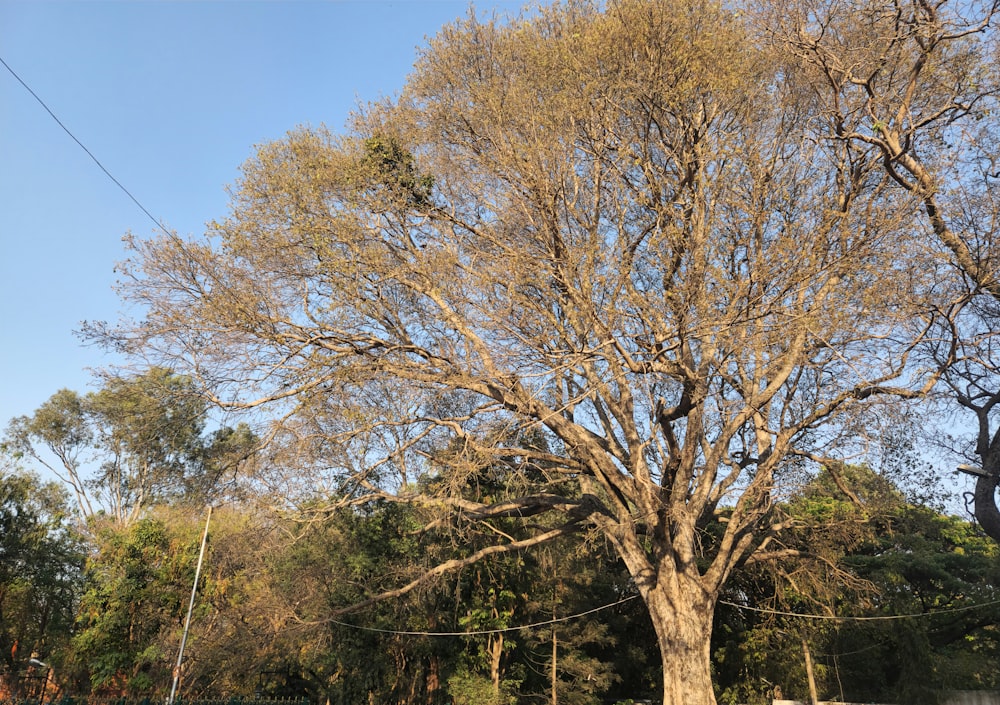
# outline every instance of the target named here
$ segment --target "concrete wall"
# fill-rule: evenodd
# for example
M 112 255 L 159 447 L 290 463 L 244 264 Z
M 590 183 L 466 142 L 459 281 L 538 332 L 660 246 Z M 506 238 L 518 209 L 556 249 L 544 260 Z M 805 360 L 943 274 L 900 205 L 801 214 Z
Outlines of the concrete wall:
M 953 691 L 943 695 L 940 705 L 1000 705 L 1000 693 L 988 691 Z M 808 702 L 788 700 L 773 700 L 773 705 L 809 705 Z M 842 703 L 831 701 L 820 701 L 820 705 L 880 705 L 873 703 Z
M 947 694 L 942 700 L 943 705 L 1000 705 L 1000 693 L 983 691 L 955 691 Z
M 776 699 L 772 701 L 772 705 L 810 705 L 807 701 L 781 700 Z M 819 701 L 819 705 L 886 705 L 888 704 L 865 703 L 843 703 L 832 701 Z

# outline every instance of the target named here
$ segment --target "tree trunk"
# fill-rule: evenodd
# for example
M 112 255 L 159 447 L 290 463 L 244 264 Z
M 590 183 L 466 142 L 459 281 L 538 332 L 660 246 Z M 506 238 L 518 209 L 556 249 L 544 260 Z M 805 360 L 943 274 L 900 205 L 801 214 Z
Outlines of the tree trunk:
M 810 701 L 811 705 L 818 705 L 819 701 L 818 694 L 813 669 L 811 655 L 807 641 L 803 637 L 802 644 L 808 684 L 810 693 Z
M 490 674 L 494 697 L 499 699 L 501 680 L 501 666 L 504 642 L 503 633 L 499 633 L 494 636 L 489 637 L 488 644 L 488 652 L 490 656 Z
M 426 686 L 426 703 L 429 705 L 437 700 L 437 694 L 440 688 L 440 663 L 437 655 L 432 655 L 429 660 L 428 671 Z
M 714 608 L 714 597 L 707 595 L 698 580 L 678 578 L 670 586 L 658 585 L 645 592 L 644 596 L 658 642 L 663 670 L 663 705 L 716 705 L 711 674 L 710 645 Z
M 557 665 L 558 651 L 557 631 L 556 626 L 558 599 L 558 593 L 561 581 L 557 581 L 553 588 L 552 632 L 551 647 L 551 669 L 550 673 L 551 687 L 551 705 L 558 705 L 558 697 L 557 693 L 558 677 Z
M 977 480 L 974 493 L 974 512 L 977 520 L 986 534 L 996 541 L 1000 543 L 1000 511 L 996 503 L 996 493 L 998 482 L 998 476 L 992 473 L 985 476 L 980 476 Z

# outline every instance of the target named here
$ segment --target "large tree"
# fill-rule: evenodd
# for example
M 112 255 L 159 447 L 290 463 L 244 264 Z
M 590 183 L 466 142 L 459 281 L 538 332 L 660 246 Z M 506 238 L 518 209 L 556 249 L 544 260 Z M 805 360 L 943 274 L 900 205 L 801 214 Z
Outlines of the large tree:
M 169 236 L 134 241 L 122 293 L 145 310 L 143 319 L 101 332 L 138 355 L 197 379 L 217 405 L 267 417 L 275 461 L 333 489 L 344 503 L 374 499 L 413 503 L 440 511 L 434 527 L 520 517 L 525 523 L 517 535 L 493 526 L 494 540 L 425 572 L 428 578 L 497 553 L 518 551 L 587 529 L 603 536 L 622 559 L 649 611 L 662 660 L 664 703 L 714 703 L 709 650 L 714 605 L 734 567 L 773 554 L 772 505 L 806 461 L 863 452 L 891 403 L 920 394 L 936 379 L 935 367 L 910 363 L 938 315 L 928 301 L 942 277 L 936 253 L 922 246 L 921 198 L 900 189 L 880 150 L 861 140 L 830 138 L 817 115 L 824 105 L 798 81 L 784 46 L 755 35 L 747 15 L 709 0 L 621 1 L 602 6 L 573 1 L 505 22 L 460 21 L 429 42 L 400 98 L 363 109 L 343 136 L 306 128 L 259 149 L 233 193 L 232 214 L 200 240 Z M 488 491 L 470 495 L 470 480 L 485 468 L 503 478 Z M 382 595 L 400 595 L 420 583 L 416 579 Z
M 796 79 L 816 95 L 815 122 L 828 138 L 877 155 L 899 198 L 909 198 L 919 205 L 913 223 L 926 233 L 926 246 L 937 250 L 953 267 L 952 275 L 942 279 L 965 290 L 961 315 L 953 315 L 930 354 L 937 361 L 953 359 L 942 386 L 972 422 L 967 445 L 954 448 L 978 466 L 973 508 L 977 519 L 991 537 L 1000 542 L 1000 512 L 995 501 L 1000 477 L 1000 364 L 995 352 L 1000 306 L 1000 203 L 997 196 L 1000 162 L 996 136 L 1000 130 L 1000 36 L 995 27 L 1000 1 L 907 0 L 889 3 L 882 0 L 808 0 L 766 16 L 762 29 L 790 57 Z M 955 305 L 954 297 L 944 296 L 941 305 Z

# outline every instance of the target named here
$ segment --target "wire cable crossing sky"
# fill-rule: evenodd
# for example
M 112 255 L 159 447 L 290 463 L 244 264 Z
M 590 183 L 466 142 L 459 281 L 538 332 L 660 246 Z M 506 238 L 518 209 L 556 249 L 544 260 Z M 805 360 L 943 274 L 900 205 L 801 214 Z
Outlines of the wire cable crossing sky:
M 0 401 L 2 421 L 31 413 L 60 388 L 89 391 L 92 370 L 114 362 L 98 347 L 81 345 L 75 333 L 84 321 L 115 321 L 122 307 L 114 292 L 115 265 L 127 255 L 121 239 L 130 232 L 138 239 L 160 231 L 186 236 L 203 232 L 206 223 L 227 215 L 227 185 L 238 180 L 240 165 L 254 153 L 255 146 L 279 139 L 299 126 L 325 124 L 337 131 L 357 106 L 399 92 L 425 42 L 447 24 L 469 12 L 466 0 L 293 3 L 136 3 L 55 1 L 0 3 L 0 43 L 5 71 L 0 73 L 0 188 L 5 204 L 0 211 L 0 312 L 13 343 L 1 347 L 0 362 L 11 374 Z M 476 4 L 482 15 L 516 13 L 522 2 L 495 0 Z M 146 204 L 152 201 L 165 218 L 157 218 Z M 95 163 L 104 175 L 96 179 Z
M 58 117 L 28 84 L 0 57 L 0 61 L 7 70 L 31 95 L 45 110 L 59 126 L 91 159 L 112 182 L 131 199 L 140 210 L 152 221 L 155 226 L 166 231 L 161 224 L 139 200 L 116 178 L 86 146 Z

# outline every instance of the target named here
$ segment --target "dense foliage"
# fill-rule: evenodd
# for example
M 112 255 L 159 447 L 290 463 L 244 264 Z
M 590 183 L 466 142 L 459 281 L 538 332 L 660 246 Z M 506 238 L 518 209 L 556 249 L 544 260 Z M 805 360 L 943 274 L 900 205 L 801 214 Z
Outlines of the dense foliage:
M 79 603 L 84 555 L 84 544 L 75 530 L 64 489 L 54 483 L 44 483 L 36 476 L 19 470 L 6 463 L 0 467 L 0 676 L 0 693 L 14 688 L 17 684 L 12 678 L 30 658 L 42 654 L 60 664 L 66 659 Z
M 290 517 L 247 504 L 220 508 L 213 514 L 207 564 L 199 590 L 182 681 L 186 697 L 298 696 L 339 705 L 368 701 L 399 704 L 553 702 L 584 705 L 656 695 L 660 678 L 652 628 L 626 569 L 602 541 L 553 543 L 541 551 L 497 556 L 443 576 L 395 602 L 376 602 L 350 618 L 329 618 L 342 605 L 361 603 L 406 576 L 463 553 L 475 538 L 449 530 L 425 532 L 413 509 L 393 504 Z M 802 643 L 810 648 L 821 695 L 855 701 L 931 703 L 942 689 L 998 688 L 1000 569 L 997 545 L 967 521 L 908 503 L 895 487 L 867 468 L 838 468 L 838 482 L 823 472 L 775 510 L 796 525 L 786 542 L 807 551 L 746 566 L 736 574 L 717 613 L 713 644 L 715 683 L 720 703 L 766 703 L 776 691 L 802 700 L 808 694 Z M 87 569 L 81 570 L 84 546 L 69 522 L 63 493 L 20 472 L 7 471 L 2 480 L 3 560 L 0 588 L 0 636 L 7 654 L 2 687 L 23 689 L 31 653 L 53 668 L 60 693 L 164 697 L 169 689 L 205 515 L 184 504 L 158 504 L 125 528 L 108 521 L 89 533 Z M 795 612 L 848 619 L 809 619 L 789 615 Z

